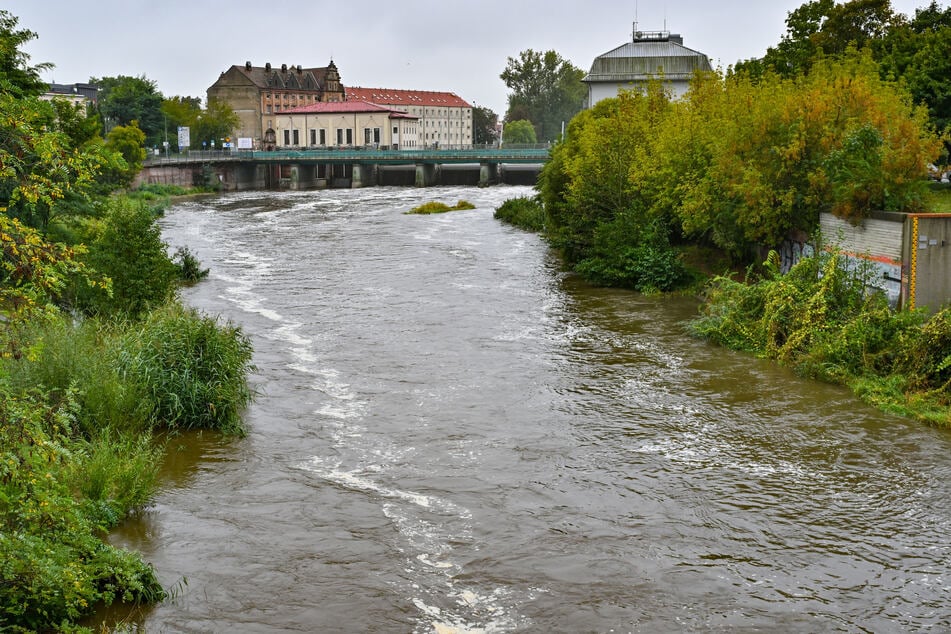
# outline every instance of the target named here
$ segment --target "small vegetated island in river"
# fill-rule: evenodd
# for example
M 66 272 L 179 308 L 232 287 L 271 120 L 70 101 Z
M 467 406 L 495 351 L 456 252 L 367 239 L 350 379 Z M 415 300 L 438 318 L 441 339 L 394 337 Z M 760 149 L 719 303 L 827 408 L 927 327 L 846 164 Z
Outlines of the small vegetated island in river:
M 417 214 L 421 215 L 445 213 L 450 211 L 467 210 L 475 209 L 475 207 L 471 202 L 464 200 L 459 200 L 455 205 L 451 206 L 445 203 L 437 201 L 428 202 L 414 208 L 407 212 L 407 214 Z
M 510 200 L 496 211 L 497 218 L 543 233 L 568 266 L 593 283 L 651 292 L 702 289 L 702 313 L 689 327 L 690 332 L 720 344 L 783 362 L 805 376 L 847 385 L 867 401 L 888 411 L 944 425 L 951 425 L 951 307 L 933 312 L 892 309 L 881 292 L 873 292 L 868 269 L 850 264 L 834 246 L 835 236 L 818 236 L 820 213 L 829 213 L 858 225 L 874 211 L 924 212 L 948 199 L 947 185 L 929 184 L 928 165 L 947 159 L 948 132 L 938 133 L 926 107 L 913 105 L 904 83 L 892 81 L 869 52 L 851 49 L 833 57 L 817 57 L 800 73 L 784 76 L 768 68 L 696 75 L 685 97 L 671 100 L 660 82 L 602 101 L 574 118 L 540 174 L 537 197 Z M 782 275 L 775 250 L 789 235 L 812 236 L 819 248 Z

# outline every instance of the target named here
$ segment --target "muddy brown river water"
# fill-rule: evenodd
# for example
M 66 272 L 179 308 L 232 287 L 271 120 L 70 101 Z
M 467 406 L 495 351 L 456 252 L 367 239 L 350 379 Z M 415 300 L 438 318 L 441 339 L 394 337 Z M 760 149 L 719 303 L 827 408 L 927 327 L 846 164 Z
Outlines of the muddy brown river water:
M 111 536 L 112 542 L 140 550 L 175 597 L 130 619 L 148 632 L 831 632 L 951 631 L 951 432 L 881 414 L 842 389 L 799 379 L 780 367 L 690 339 L 681 326 L 698 309 L 694 299 L 653 297 L 589 287 L 563 272 L 543 240 L 493 220 L 492 210 L 508 197 L 532 194 L 526 187 L 242 192 L 176 205 L 161 222 L 170 246 L 188 245 L 211 271 L 210 279 L 185 293 L 187 303 L 240 324 L 254 340 L 258 398 L 246 414 L 250 432 L 243 440 L 189 434 L 173 441 L 156 504 Z M 474 202 L 478 209 L 433 216 L 404 215 L 414 205 L 433 200 Z

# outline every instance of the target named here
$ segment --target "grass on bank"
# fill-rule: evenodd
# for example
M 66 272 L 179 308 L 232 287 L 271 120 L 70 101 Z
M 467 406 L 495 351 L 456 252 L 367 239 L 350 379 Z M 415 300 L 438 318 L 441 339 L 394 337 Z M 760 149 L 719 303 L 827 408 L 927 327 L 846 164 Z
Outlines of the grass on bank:
M 951 213 L 951 183 L 932 183 L 927 193 L 925 201 L 927 209 L 934 213 Z
M 847 266 L 847 259 L 834 250 L 802 259 L 785 276 L 779 273 L 778 256 L 772 252 L 759 275 L 749 272 L 747 284 L 725 276 L 715 277 L 708 286 L 700 316 L 688 325 L 693 334 L 730 348 L 778 361 L 805 377 L 848 386 L 865 401 L 885 411 L 940 425 L 951 425 L 951 307 L 930 316 L 921 310 L 892 310 L 882 292 L 869 292 L 872 270 Z
M 451 206 L 438 201 L 431 201 L 416 207 L 405 213 L 410 214 L 434 214 L 445 213 L 451 211 L 476 209 L 476 207 L 471 202 L 464 200 L 459 200 L 455 205 Z
M 246 378 L 252 370 L 250 341 L 239 329 L 180 305 L 175 285 L 206 273 L 186 249 L 172 260 L 156 226 L 154 208 L 140 200 L 119 197 L 105 202 L 100 213 L 68 227 L 57 235 L 79 236 L 87 247 L 45 246 L 45 236 L 16 226 L 2 235 L 7 258 L 20 257 L 25 263 L 15 268 L 9 261 L 0 275 L 0 372 L 0 632 L 87 631 L 75 624 L 98 606 L 120 602 L 153 604 L 166 596 L 152 569 L 138 554 L 106 545 L 103 534 L 151 501 L 164 451 L 153 435 L 181 429 L 206 429 L 241 435 L 245 432 L 240 414 L 252 397 Z
M 251 343 L 239 330 L 173 302 L 138 321 L 117 322 L 93 317 L 78 321 L 64 315 L 31 321 L 8 334 L 16 353 L 0 355 L 0 483 L 0 631 L 75 630 L 74 623 L 99 605 L 116 602 L 151 603 L 166 597 L 151 568 L 137 554 L 108 546 L 101 535 L 149 502 L 155 492 L 163 448 L 153 440 L 153 433 L 197 428 L 244 434 L 240 413 L 252 396 L 245 379 L 251 368 Z

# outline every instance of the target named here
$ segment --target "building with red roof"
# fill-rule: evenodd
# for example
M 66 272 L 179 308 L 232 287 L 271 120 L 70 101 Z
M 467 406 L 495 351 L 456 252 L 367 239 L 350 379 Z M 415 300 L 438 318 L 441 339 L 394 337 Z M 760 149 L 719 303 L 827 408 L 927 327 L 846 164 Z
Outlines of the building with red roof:
M 342 102 L 319 102 L 284 110 L 269 117 L 274 124 L 265 131 L 263 147 L 268 150 L 273 149 L 337 146 L 385 147 L 395 149 L 413 149 L 418 147 L 419 120 L 405 111 L 365 101 L 346 101 Z
M 267 63 L 263 67 L 253 66 L 250 61 L 241 66 L 235 65 L 224 71 L 207 92 L 208 101 L 219 100 L 228 104 L 239 117 L 239 127 L 232 132 L 233 137 L 250 139 L 252 147 L 261 147 L 265 130 L 273 127 L 272 115 L 303 105 L 319 102 L 343 102 L 345 97 L 338 70 L 332 59 L 326 67 L 307 68 L 285 64 L 278 66 Z
M 454 93 L 429 91 L 380 88 L 345 87 L 346 101 L 360 101 L 395 107 L 417 117 L 419 124 L 419 143 L 427 147 L 441 147 L 468 146 L 472 144 L 472 106 Z

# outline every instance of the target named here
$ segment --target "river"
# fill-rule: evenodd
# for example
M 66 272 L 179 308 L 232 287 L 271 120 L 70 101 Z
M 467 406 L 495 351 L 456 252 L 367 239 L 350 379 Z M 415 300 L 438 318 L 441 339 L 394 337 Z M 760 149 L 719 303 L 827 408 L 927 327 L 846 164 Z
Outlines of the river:
M 241 325 L 254 341 L 258 398 L 246 413 L 249 435 L 240 439 L 188 434 L 172 441 L 155 504 L 111 536 L 113 543 L 140 550 L 175 597 L 130 619 L 150 632 L 611 632 L 721 631 L 852 632 L 949 631 L 951 620 L 951 432 L 879 413 L 840 388 L 799 379 L 781 367 L 689 338 L 681 324 L 697 312 L 696 301 L 593 288 L 566 274 L 541 238 L 494 221 L 492 211 L 508 197 L 532 194 L 526 187 L 242 192 L 176 204 L 162 220 L 163 235 L 172 247 L 187 245 L 211 271 L 209 279 L 184 293 L 187 303 Z M 424 201 L 473 201 L 478 209 L 428 216 L 403 213 Z

